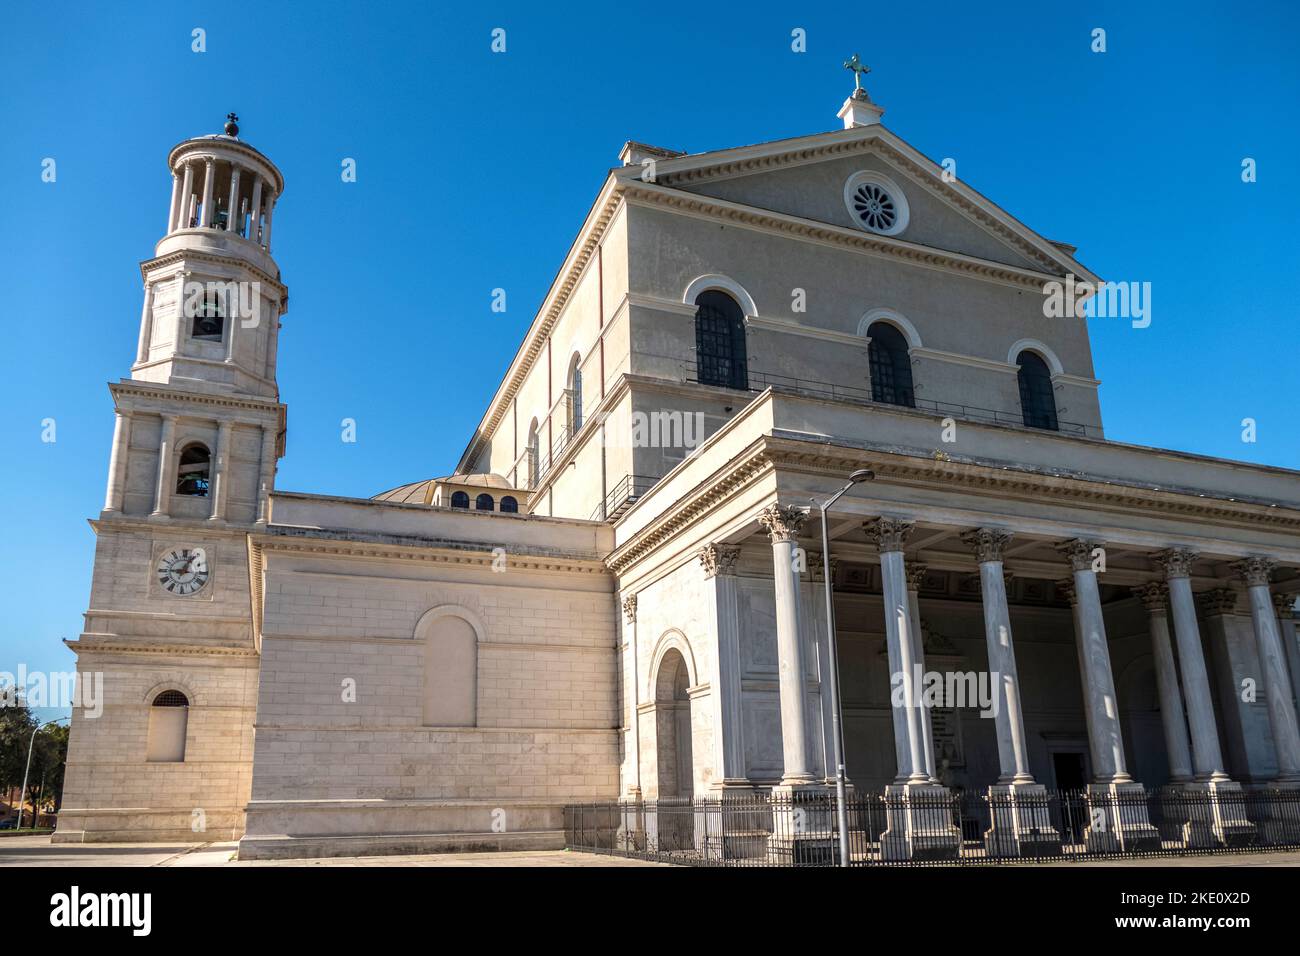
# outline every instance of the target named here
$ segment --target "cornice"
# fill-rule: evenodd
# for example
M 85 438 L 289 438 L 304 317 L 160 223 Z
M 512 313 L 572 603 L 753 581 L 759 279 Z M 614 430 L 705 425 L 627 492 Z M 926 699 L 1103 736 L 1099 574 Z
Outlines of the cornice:
M 169 655 L 195 657 L 214 657 L 255 659 L 258 655 L 256 648 L 194 644 L 184 644 L 141 638 L 126 639 L 122 638 L 83 634 L 79 640 L 63 642 L 78 656 L 87 653 L 121 653 L 145 655 Z
M 219 393 L 199 392 L 172 388 L 158 384 L 125 379 L 108 383 L 115 404 L 119 396 L 126 395 L 168 403 L 180 402 L 202 406 L 275 413 L 282 427 L 286 416 L 287 406 L 275 399 Z M 263 423 L 247 422 L 251 425 Z
M 418 540 L 401 541 L 394 536 L 356 536 L 345 539 L 327 530 L 287 534 L 269 529 L 267 533 L 255 534 L 253 544 L 265 553 L 290 553 L 416 561 L 435 564 L 491 569 L 499 558 L 493 546 L 477 542 L 424 541 Z M 607 570 L 602 560 L 595 556 L 588 558 L 506 550 L 509 569 L 600 575 L 605 575 Z
M 232 255 L 222 255 L 186 248 L 162 256 L 144 260 L 140 264 L 141 280 L 148 283 L 150 272 L 188 261 L 202 261 L 220 264 L 236 264 L 254 274 L 257 278 L 273 287 L 271 291 L 279 291 L 279 316 L 287 312 L 288 288 L 279 277 L 271 275 L 245 259 Z
M 773 232 L 924 268 L 937 269 L 1040 293 L 1046 282 L 1060 280 L 1058 274 L 1035 271 L 872 233 L 652 184 L 635 182 L 624 185 L 624 197 L 630 202 L 642 206 L 667 208 L 682 214 L 723 221 L 740 226 Z
M 548 338 L 623 201 L 621 190 L 608 180 L 601 194 L 583 226 L 544 302 L 511 364 L 510 370 L 490 405 L 471 442 L 461 457 L 460 464 L 472 462 L 497 428 Z
M 622 575 L 639 560 L 676 536 L 679 532 L 693 524 L 716 505 L 734 495 L 772 471 L 773 461 L 763 450 L 753 451 L 766 443 L 761 439 L 744 452 L 697 486 L 628 542 L 612 551 L 605 563 L 614 574 Z
M 1052 269 L 1066 271 L 1060 258 L 1027 239 L 1022 232 L 1033 232 L 1028 227 L 1018 223 L 1013 227 L 987 208 L 988 201 L 963 184 L 949 185 L 936 177 L 936 172 L 917 159 L 921 156 L 899 140 L 898 144 L 891 141 L 897 135 L 883 127 L 877 127 L 863 138 L 815 143 L 802 148 L 777 148 L 773 152 L 745 150 L 747 154 L 728 161 L 677 171 L 672 170 L 673 163 L 659 164 L 655 182 L 668 186 L 693 185 L 713 180 L 733 178 L 865 153 L 875 153 L 905 173 L 919 186 L 946 203 L 953 206 L 1029 260 Z M 1044 238 L 1043 242 L 1052 246 L 1054 251 L 1064 253 L 1060 246 Z
M 1160 513 L 1177 516 L 1282 529 L 1300 529 L 1300 511 L 1241 502 L 1214 504 L 1190 494 L 1116 485 L 1084 477 L 1030 473 L 1010 473 L 995 465 L 937 460 L 867 449 L 828 450 L 826 445 L 762 436 L 728 466 L 706 479 L 629 541 L 611 553 L 606 563 L 613 573 L 622 576 L 641 559 L 659 548 L 713 507 L 773 470 L 787 469 L 798 473 L 840 478 L 870 460 L 877 482 L 923 483 L 1005 493 Z

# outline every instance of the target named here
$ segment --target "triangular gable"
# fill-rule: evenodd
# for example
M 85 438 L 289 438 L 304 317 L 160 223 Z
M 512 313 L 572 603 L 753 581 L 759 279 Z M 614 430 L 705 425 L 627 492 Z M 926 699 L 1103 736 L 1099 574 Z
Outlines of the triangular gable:
M 1047 240 L 961 181 L 943 182 L 943 169 L 881 125 L 874 125 L 668 159 L 657 159 L 648 173 L 636 165 L 615 171 L 618 178 L 633 179 L 653 176 L 654 184 L 838 226 L 856 227 L 843 201 L 843 185 L 853 172 L 864 168 L 885 172 L 903 189 L 912 208 L 909 225 L 896 239 L 1044 273 L 1071 274 L 1096 282 L 1099 278 L 1074 258 L 1070 247 Z

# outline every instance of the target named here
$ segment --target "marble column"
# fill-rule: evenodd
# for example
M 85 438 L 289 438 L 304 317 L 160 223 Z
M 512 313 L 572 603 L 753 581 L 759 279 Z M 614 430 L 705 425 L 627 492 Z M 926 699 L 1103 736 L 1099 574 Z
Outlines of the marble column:
M 160 518 L 168 518 L 172 491 L 172 470 L 174 437 L 177 415 L 163 413 L 157 463 L 157 478 L 155 492 L 154 506 L 151 517 Z
M 272 215 L 277 196 L 275 190 L 269 190 L 266 202 L 264 232 L 262 244 L 266 249 L 269 254 L 271 250 Z
M 169 206 L 169 216 L 165 234 L 169 233 L 174 229 L 178 216 L 178 209 L 180 197 L 180 178 L 174 169 L 172 173 L 173 178 L 171 200 Z
M 930 777 L 925 764 L 921 714 L 920 687 L 917 678 L 910 611 L 907 594 L 904 545 L 914 528 L 915 523 L 880 517 L 864 525 L 868 538 L 877 546 L 880 558 L 886 641 L 891 670 L 891 704 L 896 738 L 902 736 L 903 752 L 895 781 L 896 785 L 929 783 Z
M 185 288 L 190 272 L 182 271 L 176 274 L 177 302 L 176 320 L 173 338 L 172 349 L 175 354 L 180 354 L 188 332 L 187 327 L 186 292 Z
M 239 186 L 241 171 L 239 165 L 232 165 L 232 171 L 229 198 L 227 210 L 228 215 L 226 227 L 227 232 L 238 234 L 239 207 L 238 202 Z
M 120 513 L 123 508 L 125 481 L 129 451 L 131 427 L 131 413 L 117 410 L 115 414 L 115 426 L 110 458 L 108 478 L 104 508 L 105 513 Z
M 1278 615 L 1280 636 L 1283 644 L 1291 681 L 1293 701 L 1300 707 L 1300 646 L 1297 642 L 1297 625 L 1294 607 L 1297 594 L 1288 593 L 1274 593 L 1273 598 Z
M 625 782 L 625 797 L 638 802 L 641 798 L 640 771 L 640 736 L 638 698 L 639 694 L 639 663 L 637 639 L 637 594 L 626 594 L 622 602 L 622 609 L 624 617 L 624 704 L 627 729 L 625 733 L 627 753 L 627 776 Z
M 830 679 L 831 674 L 829 626 L 826 619 L 825 602 L 825 560 L 822 552 L 808 551 L 807 556 L 806 581 L 804 585 L 803 599 L 808 610 L 808 631 L 817 688 L 815 705 L 810 693 L 812 745 L 825 781 L 829 787 L 835 785 L 837 761 L 833 741 L 833 712 Z M 838 558 L 830 557 L 832 587 L 839 562 Z
M 154 283 L 146 283 L 144 287 L 144 301 L 141 318 L 141 325 L 137 351 L 137 363 L 143 363 L 148 360 L 150 353 L 152 340 L 153 322 Z
M 189 227 L 193 200 L 193 163 L 186 162 L 183 167 L 183 172 L 181 194 L 177 212 L 177 217 L 170 230 L 177 230 Z
M 896 735 L 905 738 L 896 779 L 885 791 L 885 829 L 880 839 L 883 860 L 926 860 L 954 858 L 960 849 L 961 835 L 952 821 L 952 796 L 944 786 L 933 783 L 925 762 L 921 691 L 913 638 L 912 615 L 908 599 L 906 567 L 903 554 L 905 543 L 915 527 L 913 522 L 883 516 L 863 525 L 868 538 L 877 546 L 880 558 L 886 640 L 891 666 L 891 707 Z
M 1100 542 L 1074 538 L 1056 545 L 1071 567 L 1076 598 L 1076 636 L 1079 643 L 1085 705 L 1089 715 L 1090 750 L 1093 766 L 1093 782 L 1086 788 L 1091 820 L 1083 835 L 1089 848 L 1099 851 L 1156 849 L 1161 845 L 1160 833 L 1150 824 L 1145 789 L 1131 778 L 1126 767 L 1120 721 L 1098 584 L 1094 563 L 1101 548 Z
M 1096 574 L 1093 569 L 1093 552 L 1101 547 L 1098 542 L 1076 539 L 1057 545 L 1070 563 L 1077 603 L 1077 638 L 1080 643 L 1085 705 L 1091 715 L 1090 744 L 1094 782 L 1101 784 L 1133 782 L 1126 768 L 1117 701 Z
M 226 518 L 226 506 L 228 478 L 228 463 L 231 452 L 231 440 L 233 423 L 228 420 L 224 420 L 219 423 L 217 441 L 210 460 L 212 472 L 212 478 L 210 492 L 210 520 L 214 522 L 224 522 Z
M 993 528 L 980 528 L 963 533 L 961 537 L 974 551 L 979 565 L 990 678 L 993 682 L 997 709 L 995 716 L 1000 770 L 998 783 L 1002 785 L 1035 783 L 1029 768 L 1028 750 L 1023 721 L 1023 716 L 1002 559 L 1003 549 L 1013 536 L 1004 530 Z
M 1281 642 L 1276 614 L 1269 588 L 1269 578 L 1276 565 L 1273 560 L 1262 557 L 1251 557 L 1232 565 L 1246 583 L 1251 607 L 1252 620 L 1261 670 L 1261 688 L 1266 700 L 1279 770 L 1277 782 L 1288 786 L 1300 784 L 1300 734 L 1286 666 L 1285 651 Z
M 773 552 L 780 705 L 784 766 L 781 788 L 805 787 L 817 781 L 811 769 L 807 740 L 805 689 L 807 672 L 802 635 L 798 569 L 796 565 L 797 536 L 808 514 L 799 508 L 772 504 L 759 514 L 758 522 L 769 535 Z
M 250 210 L 250 220 L 247 238 L 255 242 L 260 242 L 262 188 L 262 177 L 254 172 L 253 177 L 254 182 Z
M 1152 582 L 1132 589 L 1147 611 L 1162 723 L 1166 747 L 1171 783 L 1177 786 L 1188 782 L 1192 775 L 1192 758 L 1181 690 L 1170 636 L 1166 603 L 1169 593 L 1168 585 L 1160 582 Z
M 205 172 L 199 223 L 199 227 L 210 227 L 214 221 L 212 208 L 215 182 L 215 160 L 211 158 L 204 160 Z
M 1197 780 L 1222 782 L 1229 780 L 1222 754 L 1217 725 L 1212 703 L 1209 676 L 1205 661 L 1194 596 L 1190 584 L 1191 567 L 1198 555 L 1186 549 L 1168 549 L 1154 555 L 1153 559 L 1164 572 L 1173 616 L 1174 632 L 1187 709 L 1193 772 Z M 1162 689 L 1161 705 L 1165 707 Z
M 276 452 L 277 436 L 275 426 L 262 425 L 262 441 L 259 465 L 259 497 L 257 513 L 257 523 L 266 524 L 270 519 L 270 509 L 269 498 L 274 485 L 276 466 Z
M 741 702 L 740 614 L 737 569 L 741 548 L 735 545 L 712 543 L 699 550 L 698 557 L 704 572 L 706 597 L 709 603 L 709 618 L 714 628 L 716 669 L 711 682 L 710 709 L 713 736 L 715 777 L 713 789 L 752 789 L 746 773 Z
M 919 590 L 928 569 L 924 564 L 908 563 L 906 567 L 906 583 L 909 613 L 909 633 L 912 643 L 912 659 L 923 675 L 926 671 L 924 648 L 924 637 L 919 609 Z M 920 710 L 923 759 L 923 769 L 933 784 L 938 784 L 931 711 L 930 707 L 922 706 Z

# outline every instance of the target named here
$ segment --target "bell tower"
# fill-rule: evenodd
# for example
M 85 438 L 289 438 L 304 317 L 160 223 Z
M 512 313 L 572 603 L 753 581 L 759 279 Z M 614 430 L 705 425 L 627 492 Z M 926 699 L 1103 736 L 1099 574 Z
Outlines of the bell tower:
M 240 138 L 236 117 L 231 113 L 222 133 L 184 140 L 170 151 L 171 195 L 164 234 L 141 267 L 144 300 L 138 339 L 124 337 L 124 347 L 135 349 L 129 376 L 109 385 L 116 415 L 103 510 L 91 524 L 97 536 L 89 603 L 82 634 L 68 644 L 77 656 L 78 683 L 101 691 L 97 700 L 74 706 L 63 806 L 55 841 L 232 839 L 241 835 L 250 786 L 260 651 L 252 608 L 260 586 L 250 574 L 249 536 L 262 530 L 287 426 L 275 379 L 278 335 L 288 296 L 271 248 L 273 213 L 285 182 L 271 160 Z
M 274 479 L 275 463 L 283 452 L 285 409 L 279 402 L 276 367 L 280 322 L 289 296 L 271 251 L 273 212 L 284 187 L 283 175 L 264 154 L 240 139 L 236 115 L 230 113 L 223 133 L 184 140 L 167 157 L 173 185 L 165 230 L 152 258 L 140 263 L 145 293 L 137 347 L 129 378 L 111 386 L 117 413 L 104 515 L 137 515 L 159 520 L 181 518 L 250 524 L 258 521 Z

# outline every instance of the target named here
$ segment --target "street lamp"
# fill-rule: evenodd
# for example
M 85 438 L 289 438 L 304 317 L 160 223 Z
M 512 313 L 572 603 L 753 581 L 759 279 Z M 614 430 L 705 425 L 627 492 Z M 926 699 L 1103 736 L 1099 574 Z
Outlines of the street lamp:
M 21 830 L 21 826 L 23 814 L 23 807 L 34 744 L 34 738 L 38 732 L 48 726 L 54 725 L 71 718 L 65 717 L 49 721 L 34 728 L 29 739 L 29 749 L 18 807 L 19 809 L 15 832 Z M 39 819 L 39 814 L 34 806 L 33 823 L 33 830 Z
M 847 868 L 850 863 L 846 798 L 846 764 L 843 740 L 838 669 L 838 652 L 836 639 L 830 561 L 827 511 L 856 484 L 874 479 L 874 472 L 869 469 L 860 469 L 851 473 L 845 486 L 823 503 L 812 502 L 819 507 L 821 519 L 824 588 L 828 636 L 829 676 L 831 700 L 832 743 L 836 762 L 836 788 L 839 837 L 840 865 Z

